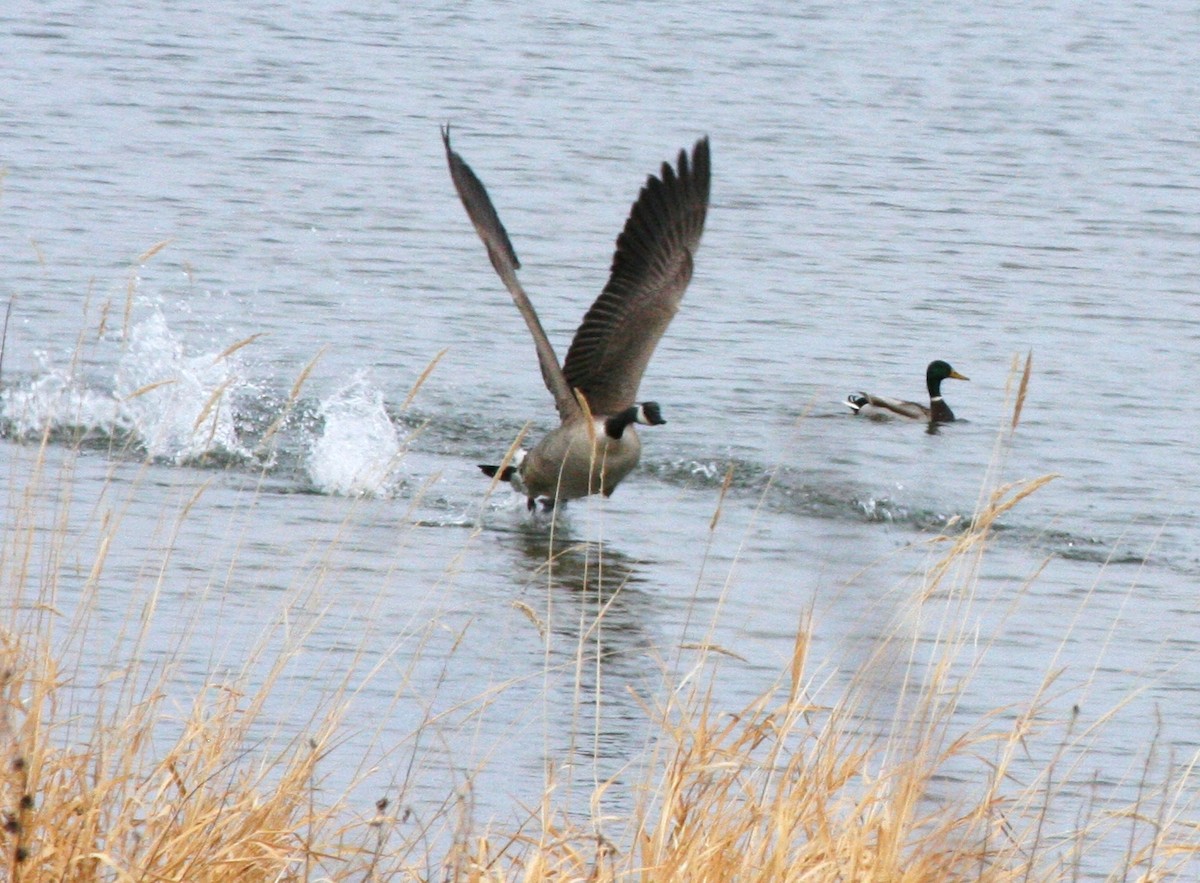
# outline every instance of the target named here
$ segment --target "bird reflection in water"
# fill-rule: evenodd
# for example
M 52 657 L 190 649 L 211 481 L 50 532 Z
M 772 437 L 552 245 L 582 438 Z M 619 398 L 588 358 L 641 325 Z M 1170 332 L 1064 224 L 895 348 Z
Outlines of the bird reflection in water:
M 551 726 L 551 730 L 570 734 L 566 745 L 560 746 L 558 761 L 565 764 L 617 762 L 612 768 L 599 771 L 605 776 L 614 774 L 643 740 L 647 719 L 638 697 L 653 696 L 661 685 L 659 664 L 647 626 L 657 619 L 651 596 L 640 587 L 648 580 L 640 571 L 646 566 L 607 544 L 576 540 L 560 530 L 550 533 L 544 525 L 526 524 L 518 528 L 519 547 L 527 567 L 521 601 L 546 643 L 547 686 L 547 711 L 565 727 Z

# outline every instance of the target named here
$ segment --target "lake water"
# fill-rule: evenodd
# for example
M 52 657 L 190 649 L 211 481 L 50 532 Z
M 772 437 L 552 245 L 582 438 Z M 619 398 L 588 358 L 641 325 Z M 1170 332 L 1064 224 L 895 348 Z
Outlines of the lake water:
M 102 647 L 79 647 L 84 673 L 116 657 L 157 585 L 145 657 L 176 661 L 179 695 L 240 672 L 254 687 L 284 648 L 292 654 L 269 712 L 285 738 L 301 731 L 321 696 L 342 685 L 354 692 L 337 768 L 365 775 L 365 806 L 383 793 L 426 812 L 470 781 L 480 818 L 514 819 L 543 792 L 547 764 L 566 769 L 584 807 L 590 786 L 634 763 L 653 733 L 645 708 L 707 639 L 734 653 L 714 663 L 717 706 L 735 710 L 784 674 L 800 618 L 812 610 L 822 677 L 835 685 L 906 615 L 943 527 L 974 512 L 984 482 L 1060 475 L 1004 517 L 963 626 L 989 648 L 960 705 L 965 727 L 990 708 L 1030 701 L 1048 671 L 1063 668 L 1044 716 L 1093 723 L 1125 703 L 1090 739 L 1075 787 L 1109 810 L 1131 799 L 1156 732 L 1155 773 L 1193 761 L 1200 744 L 1200 512 L 1196 500 L 1199 424 L 1190 388 L 1200 356 L 1200 18 L 1192 4 L 737 4 L 462 4 L 216 3 L 190 5 L 10 3 L 0 13 L 0 295 L 13 303 L 2 369 L 7 543 L 30 488 L 71 533 L 58 600 L 69 611 L 92 590 Z M 474 464 L 497 459 L 527 423 L 535 436 L 554 424 L 529 337 L 452 191 L 437 127 L 449 121 L 457 148 L 487 183 L 523 264 L 522 277 L 560 354 L 605 279 L 615 236 L 644 177 L 704 133 L 713 141 L 713 203 L 691 286 L 643 381 L 642 396 L 662 402 L 668 425 L 643 431 L 643 463 L 608 502 L 573 502 L 553 531 L 504 488 L 491 495 Z M 839 402 L 856 389 L 921 399 L 925 364 L 942 357 L 972 379 L 943 390 L 961 420 L 931 435 L 918 426 L 855 420 Z M 1033 373 L 1019 429 L 1004 445 L 1014 364 L 1032 352 Z M 1124 839 L 1090 852 L 1088 873 L 1119 867 Z M 111 538 L 103 580 L 85 585 L 102 537 Z M 39 483 L 38 437 L 52 438 Z

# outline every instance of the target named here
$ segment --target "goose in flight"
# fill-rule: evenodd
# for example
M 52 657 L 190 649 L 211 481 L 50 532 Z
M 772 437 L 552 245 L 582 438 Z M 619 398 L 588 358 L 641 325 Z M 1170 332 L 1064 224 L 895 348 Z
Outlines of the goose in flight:
M 451 145 L 448 126 L 441 131 L 451 178 L 494 268 L 509 291 L 533 338 L 543 379 L 554 400 L 561 423 L 526 453 L 518 452 L 509 466 L 480 465 L 485 474 L 507 480 L 526 495 L 530 510 L 540 498 L 546 507 L 599 492 L 607 497 L 639 461 L 641 444 L 632 424 L 659 425 L 666 423 L 657 402 L 636 400 L 639 384 L 655 347 L 678 308 L 693 273 L 693 260 L 703 232 L 710 194 L 710 151 L 707 137 L 698 140 L 689 155 L 681 149 L 674 167 L 664 161 L 658 176 L 650 176 L 642 188 L 619 235 L 607 284 L 587 311 L 561 364 L 517 275 L 520 262 L 482 182 Z

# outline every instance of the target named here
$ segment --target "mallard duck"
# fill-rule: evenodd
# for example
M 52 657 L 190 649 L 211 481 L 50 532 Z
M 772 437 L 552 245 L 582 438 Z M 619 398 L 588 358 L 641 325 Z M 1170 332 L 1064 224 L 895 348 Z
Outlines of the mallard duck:
M 561 423 L 527 453 L 519 452 L 508 467 L 480 464 L 483 473 L 508 481 L 525 494 L 531 510 L 541 498 L 548 509 L 558 503 L 600 492 L 607 497 L 640 460 L 640 441 L 632 424 L 659 425 L 665 423 L 658 403 L 636 401 L 639 384 L 653 351 L 678 308 L 693 272 L 693 261 L 705 223 L 710 191 L 710 155 L 708 138 L 698 140 L 690 155 L 680 150 L 675 168 L 664 162 L 659 175 L 647 179 L 617 240 L 608 283 L 584 316 L 561 366 L 527 295 L 516 277 L 520 262 L 482 182 L 451 145 L 448 126 L 441 131 L 452 181 L 495 269 L 509 291 L 533 337 L 543 380 L 553 396 Z
M 953 412 L 943 399 L 940 388 L 942 381 L 948 379 L 969 380 L 969 378 L 957 372 L 946 361 L 936 360 L 929 363 L 926 372 L 926 382 L 931 404 L 927 407 L 918 403 L 858 392 L 847 397 L 845 404 L 857 414 L 873 417 L 896 416 L 933 423 L 950 422 L 956 419 Z

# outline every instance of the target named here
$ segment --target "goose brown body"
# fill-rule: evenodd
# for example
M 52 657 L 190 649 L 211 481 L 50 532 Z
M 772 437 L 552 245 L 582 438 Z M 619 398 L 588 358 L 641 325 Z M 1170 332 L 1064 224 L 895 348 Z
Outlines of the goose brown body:
M 532 500 L 539 498 L 563 500 L 575 499 L 599 492 L 607 497 L 616 487 L 639 463 L 642 442 L 633 428 L 627 428 L 620 439 L 612 439 L 605 432 L 603 421 L 594 421 L 590 432 L 585 422 L 573 420 L 560 426 L 549 433 L 526 455 L 520 467 L 521 480 L 527 497 Z

